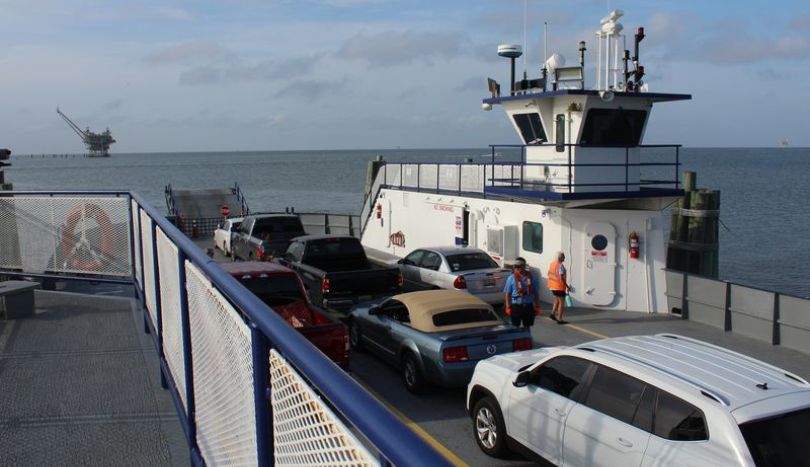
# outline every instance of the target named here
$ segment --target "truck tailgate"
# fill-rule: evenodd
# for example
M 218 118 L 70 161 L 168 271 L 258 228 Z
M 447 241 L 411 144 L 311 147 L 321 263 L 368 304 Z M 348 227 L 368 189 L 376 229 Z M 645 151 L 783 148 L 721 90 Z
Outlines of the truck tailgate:
M 381 268 L 379 269 L 373 269 L 353 271 L 331 272 L 326 274 L 326 278 L 330 280 L 330 286 L 329 297 L 362 297 L 366 296 L 370 297 L 387 293 L 397 293 L 400 287 L 399 282 L 399 268 Z

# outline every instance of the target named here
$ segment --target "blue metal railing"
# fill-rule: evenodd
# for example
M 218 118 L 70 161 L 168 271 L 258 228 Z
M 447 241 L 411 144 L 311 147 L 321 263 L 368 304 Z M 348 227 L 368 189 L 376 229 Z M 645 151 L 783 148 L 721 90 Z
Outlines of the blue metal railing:
M 159 355 L 161 384 L 171 392 L 189 446 L 192 462 L 196 465 L 205 465 L 207 461 L 197 442 L 197 408 L 195 404 L 195 379 L 192 357 L 195 353 L 191 340 L 190 299 L 187 292 L 186 263 L 190 263 L 210 280 L 210 285 L 234 307 L 249 328 L 252 353 L 252 376 L 255 407 L 256 458 L 259 465 L 274 465 L 273 430 L 270 397 L 273 389 L 269 381 L 269 350 L 277 351 L 340 416 L 342 421 L 369 444 L 383 465 L 450 465 L 449 461 L 404 424 L 270 308 L 222 269 L 195 244 L 139 194 L 111 191 L 56 192 L 4 192 L 0 196 L 33 195 L 47 198 L 60 195 L 77 196 L 104 196 L 127 197 L 130 240 L 128 245 L 132 266 L 132 277 L 114 279 L 66 274 L 39 274 L 13 270 L 7 273 L 28 276 L 134 284 L 136 295 L 144 305 L 144 331 L 152 334 Z M 172 329 L 182 340 L 183 374 L 173 373 L 164 354 L 161 308 L 162 281 L 178 283 L 180 329 Z M 159 229 L 177 249 L 178 274 L 161 270 L 158 258 L 157 234 Z M 154 291 L 156 319 L 152 320 L 146 302 L 146 287 Z M 153 270 L 150 284 L 145 284 L 145 268 Z M 183 380 L 185 391 L 181 399 L 177 382 Z M 151 249 L 151 265 L 145 260 L 145 248 Z M 135 245 L 141 245 L 141 255 L 135 255 Z M 150 233 L 148 239 L 142 235 L 144 231 Z
M 376 177 L 382 180 L 376 192 L 366 199 L 361 216 L 363 230 L 373 212 L 371 208 L 381 189 L 389 188 L 472 196 L 486 196 L 491 189 L 494 194 L 496 189 L 511 189 L 528 190 L 534 193 L 572 194 L 583 188 L 591 190 L 585 191 L 585 195 L 601 196 L 604 192 L 615 196 L 624 193 L 631 197 L 648 196 L 676 195 L 680 193 L 680 145 L 599 146 L 603 149 L 623 150 L 623 160 L 616 162 L 574 162 L 573 148 L 578 147 L 589 149 L 598 147 L 573 144 L 540 144 L 536 145 L 491 145 L 491 160 L 487 162 L 432 162 L 428 163 L 408 162 L 384 162 Z M 567 160 L 560 162 L 526 163 L 526 147 L 547 146 L 562 148 Z M 597 182 L 590 176 L 591 181 L 574 182 L 575 169 L 591 169 L 610 168 L 623 172 L 624 176 L 617 176 L 614 170 L 612 179 Z M 667 161 L 641 161 L 641 152 L 638 162 L 631 162 L 630 151 L 635 150 L 656 149 L 672 151 Z M 535 173 L 554 168 L 563 168 L 564 182 L 553 180 L 553 176 L 539 182 Z M 496 161 L 496 149 L 519 149 L 519 161 Z M 645 178 L 642 172 L 644 168 L 660 172 L 672 168 L 672 175 L 661 178 Z M 473 177 L 480 177 L 473 183 L 463 184 L 464 171 L 468 166 L 481 168 Z M 406 182 L 404 172 L 406 168 L 411 169 L 410 181 Z M 435 179 L 431 175 L 423 181 L 426 171 L 435 172 Z M 442 169 L 450 169 L 449 179 L 441 173 Z M 638 170 L 638 176 L 631 177 L 631 169 Z M 611 187 L 604 190 L 593 190 L 598 187 Z M 660 173 L 651 175 L 660 177 Z
M 382 462 L 400 465 L 449 465 L 448 461 L 397 419 L 374 398 L 261 301 L 221 268 L 187 237 L 136 193 L 131 193 L 132 198 L 177 247 L 180 255 L 200 269 L 211 281 L 215 288 L 241 313 L 252 330 L 251 336 L 254 353 L 254 393 L 258 396 L 256 408 L 259 465 L 271 465 L 273 460 L 271 441 L 272 428 L 269 424 L 269 405 L 267 400 L 270 389 L 268 382 L 267 350 L 272 348 L 286 358 L 378 451 Z M 185 377 L 188 400 L 193 404 L 193 392 L 187 389 L 194 381 L 190 365 L 186 365 L 186 375 L 171 375 L 164 357 L 161 353 L 162 374 L 169 379 L 169 385 L 176 403 L 181 408 L 174 378 Z M 192 435 L 195 431 L 194 418 L 185 415 L 184 410 L 178 410 L 191 446 L 193 458 L 200 458 L 200 452 Z M 181 306 L 182 322 L 188 324 L 188 306 L 187 302 Z M 137 241 L 141 240 L 140 231 L 132 233 Z M 180 282 L 180 290 L 185 289 L 185 282 Z M 188 332 L 183 329 L 184 342 Z M 142 298 L 144 289 L 138 288 Z M 183 355 L 189 362 L 190 355 Z

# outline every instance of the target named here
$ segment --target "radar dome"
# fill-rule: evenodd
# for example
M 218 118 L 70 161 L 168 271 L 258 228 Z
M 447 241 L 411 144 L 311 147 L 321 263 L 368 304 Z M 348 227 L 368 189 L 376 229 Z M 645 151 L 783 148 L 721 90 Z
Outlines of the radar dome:
M 497 52 L 499 56 L 509 58 L 519 58 L 522 54 L 522 49 L 520 45 L 512 44 L 502 44 L 498 45 Z

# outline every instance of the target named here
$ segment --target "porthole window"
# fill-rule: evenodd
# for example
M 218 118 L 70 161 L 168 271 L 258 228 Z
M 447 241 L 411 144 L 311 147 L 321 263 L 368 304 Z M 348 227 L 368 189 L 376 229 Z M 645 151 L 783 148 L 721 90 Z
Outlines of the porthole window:
M 608 247 L 608 239 L 604 235 L 598 234 L 592 238 L 591 244 L 594 250 L 601 251 Z

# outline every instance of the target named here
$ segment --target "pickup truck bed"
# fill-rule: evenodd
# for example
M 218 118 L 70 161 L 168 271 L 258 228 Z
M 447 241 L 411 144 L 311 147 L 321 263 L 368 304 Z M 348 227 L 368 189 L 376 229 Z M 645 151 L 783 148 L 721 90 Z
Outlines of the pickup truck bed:
M 402 277 L 398 268 L 377 266 L 369 262 L 358 239 L 349 236 L 333 235 L 310 235 L 294 238 L 284 256 L 278 262 L 298 272 L 306 285 L 312 301 L 318 305 L 344 312 L 357 303 L 388 295 L 399 293 L 402 283 Z
M 219 264 L 224 269 L 260 298 L 288 323 L 296 329 L 314 345 L 343 369 L 348 369 L 349 360 L 348 333 L 346 326 L 322 310 L 312 305 L 308 299 L 303 286 L 295 272 L 278 264 L 265 262 L 238 262 Z

